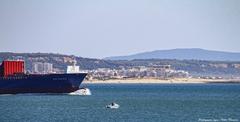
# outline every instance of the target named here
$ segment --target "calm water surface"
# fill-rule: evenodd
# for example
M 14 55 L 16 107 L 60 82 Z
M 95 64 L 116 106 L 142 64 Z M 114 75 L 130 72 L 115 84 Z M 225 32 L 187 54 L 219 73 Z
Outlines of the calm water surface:
M 156 84 L 125 84 L 121 85 L 107 84 L 94 84 L 96 85 L 84 84 L 92 90 L 92 96 L 73 96 L 60 94 L 56 95 L 39 94 L 3 95 L 0 96 L 0 122 L 17 121 L 15 122 L 25 121 L 62 122 L 60 121 L 69 122 L 81 122 L 86 121 L 95 122 L 118 121 L 123 122 L 127 121 L 132 122 L 136 121 L 139 122 L 156 122 L 191 121 L 240 121 L 240 84 Z M 120 104 L 120 108 L 114 110 L 105 108 L 106 105 L 112 102 L 112 100 Z

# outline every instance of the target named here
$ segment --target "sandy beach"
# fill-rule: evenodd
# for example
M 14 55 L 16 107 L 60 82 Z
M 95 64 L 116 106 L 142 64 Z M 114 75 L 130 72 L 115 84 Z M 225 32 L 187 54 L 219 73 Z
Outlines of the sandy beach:
M 97 83 L 125 83 L 123 84 L 128 83 L 155 83 L 159 84 L 164 83 L 162 84 L 174 83 L 172 84 L 181 83 L 240 83 L 240 79 L 206 79 L 190 78 L 172 78 L 174 79 L 169 79 L 165 80 L 161 79 L 118 79 L 102 80 L 85 80 L 84 83 L 94 83 L 92 84 Z

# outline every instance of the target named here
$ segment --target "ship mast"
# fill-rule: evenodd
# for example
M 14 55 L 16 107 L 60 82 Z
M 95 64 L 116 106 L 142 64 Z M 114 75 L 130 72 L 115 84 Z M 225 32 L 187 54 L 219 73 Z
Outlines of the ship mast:
M 76 67 L 77 62 L 75 58 L 73 61 L 73 68 L 75 71 Z

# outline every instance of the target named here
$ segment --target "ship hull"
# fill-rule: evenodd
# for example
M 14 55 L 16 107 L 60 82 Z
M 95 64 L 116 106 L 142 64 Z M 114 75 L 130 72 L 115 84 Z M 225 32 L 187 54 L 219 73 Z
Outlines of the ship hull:
M 73 92 L 79 89 L 79 87 L 82 82 L 87 74 L 85 73 L 78 73 L 74 74 L 55 74 L 35 75 L 29 75 L 17 76 L 0 78 L 0 94 L 10 94 L 29 93 L 68 93 Z

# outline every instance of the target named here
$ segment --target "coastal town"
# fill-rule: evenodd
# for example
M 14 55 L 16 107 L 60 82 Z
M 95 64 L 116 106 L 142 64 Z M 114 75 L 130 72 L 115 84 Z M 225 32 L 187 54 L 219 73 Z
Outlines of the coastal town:
M 67 68 L 66 72 L 69 73 L 88 73 L 87 78 L 86 76 L 85 80 L 90 81 L 99 81 L 120 80 L 140 80 L 144 81 L 144 79 L 149 81 L 149 83 L 151 79 L 156 81 L 157 80 L 163 80 L 160 82 L 167 81 L 172 79 L 176 80 L 179 79 L 183 80 L 190 79 L 208 80 L 221 80 L 224 78 L 220 77 L 209 76 L 195 77 L 191 76 L 187 71 L 181 70 L 176 70 L 169 65 L 161 65 L 141 66 L 125 67 L 121 67 L 116 69 L 106 68 L 99 68 L 91 70 L 84 70 L 80 69 L 80 67 L 76 65 L 76 61 L 72 61 L 74 62 L 72 66 L 67 66 Z M 62 70 L 57 70 L 55 69 L 53 64 L 49 63 L 33 62 L 32 65 L 32 70 L 28 71 L 29 73 L 34 74 L 52 74 L 56 73 L 57 74 L 62 73 Z
M 87 72 L 89 74 L 88 79 L 91 80 L 102 80 L 117 79 L 121 79 L 138 78 L 138 79 L 145 78 L 155 78 L 159 79 L 176 78 L 185 78 L 189 76 L 189 73 L 185 71 L 181 70 L 176 70 L 172 69 L 170 65 L 156 65 L 152 66 L 148 66 L 150 67 L 142 66 L 138 66 L 126 68 L 123 67 L 119 69 L 100 68 L 99 68 L 95 70 L 88 70 L 84 72 Z
M 189 77 L 189 73 L 185 71 L 181 70 L 175 70 L 171 68 L 171 65 L 153 65 L 148 67 L 144 66 L 138 66 L 130 67 L 126 68 L 122 67 L 118 69 L 102 68 L 100 68 L 92 70 L 79 70 L 79 66 L 74 65 L 74 67 L 70 66 L 67 67 L 67 73 L 81 72 L 88 73 L 87 79 L 90 80 L 102 80 L 117 79 L 136 78 L 157 78 L 161 79 L 174 78 L 184 78 Z M 32 67 L 32 71 L 29 71 L 33 74 L 43 74 L 58 73 L 62 73 L 55 70 L 54 72 L 53 64 L 49 63 L 34 62 Z M 68 69 L 72 69 L 70 68 L 74 68 L 72 72 Z

